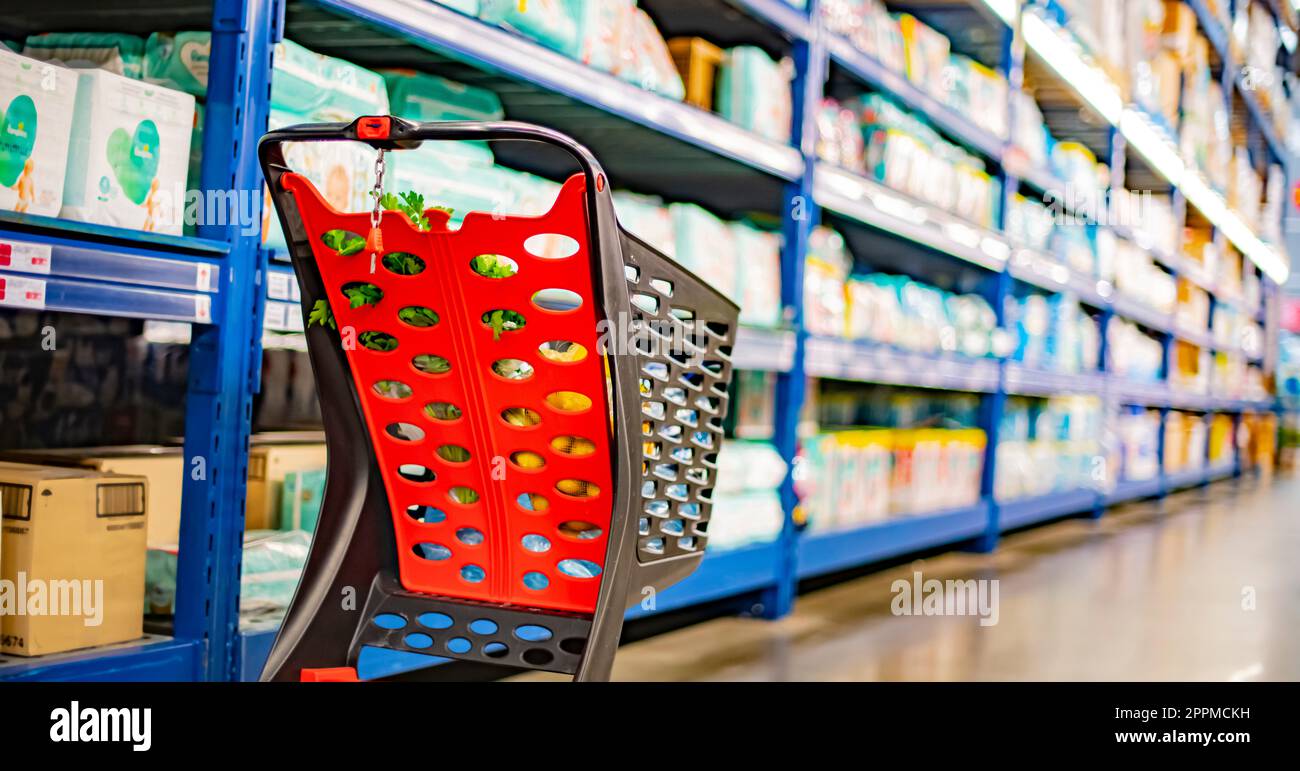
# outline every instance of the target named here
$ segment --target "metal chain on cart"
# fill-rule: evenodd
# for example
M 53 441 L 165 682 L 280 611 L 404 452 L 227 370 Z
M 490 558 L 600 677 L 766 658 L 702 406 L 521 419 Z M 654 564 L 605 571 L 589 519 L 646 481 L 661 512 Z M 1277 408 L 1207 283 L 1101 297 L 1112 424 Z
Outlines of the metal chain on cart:
M 381 202 L 384 195 L 383 181 L 386 165 L 385 150 L 381 148 L 378 152 L 374 166 L 375 180 L 371 193 L 374 200 L 370 217 L 371 229 L 367 239 L 367 246 L 370 251 L 370 273 L 374 274 L 376 270 L 377 253 L 382 250 L 382 239 L 380 227 L 382 208 Z

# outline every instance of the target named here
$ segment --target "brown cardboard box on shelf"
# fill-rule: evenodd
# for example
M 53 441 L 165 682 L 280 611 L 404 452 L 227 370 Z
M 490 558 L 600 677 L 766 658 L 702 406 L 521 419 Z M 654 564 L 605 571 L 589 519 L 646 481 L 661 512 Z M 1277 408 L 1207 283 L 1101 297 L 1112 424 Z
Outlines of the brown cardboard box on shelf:
M 249 457 L 246 512 L 246 530 L 277 529 L 281 493 L 285 476 L 290 472 L 316 469 L 326 467 L 326 451 L 322 432 L 271 432 L 253 435 Z
M 43 466 L 0 462 L 0 523 L 4 538 L 0 542 L 0 654 L 35 656 L 133 640 L 142 637 L 145 571 L 147 479 L 141 476 L 107 474 L 84 468 Z
M 1197 19 L 1191 6 L 1182 0 L 1165 0 L 1163 25 L 1161 41 L 1163 47 L 1174 54 L 1182 61 L 1186 61 L 1192 52 L 1193 39 L 1198 35 Z
M 147 517 L 147 543 L 150 548 L 160 548 L 178 543 L 181 506 L 181 495 L 184 467 L 182 448 L 151 445 L 126 445 L 120 446 L 13 451 L 4 453 L 3 458 L 12 462 L 57 466 L 78 466 L 93 469 L 101 472 L 143 476 L 149 480 L 149 495 Z
M 724 57 L 722 49 L 707 40 L 697 37 L 680 37 L 666 41 L 674 63 L 682 79 L 686 90 L 685 101 L 706 110 L 712 110 L 714 93 L 714 83 L 716 72 Z

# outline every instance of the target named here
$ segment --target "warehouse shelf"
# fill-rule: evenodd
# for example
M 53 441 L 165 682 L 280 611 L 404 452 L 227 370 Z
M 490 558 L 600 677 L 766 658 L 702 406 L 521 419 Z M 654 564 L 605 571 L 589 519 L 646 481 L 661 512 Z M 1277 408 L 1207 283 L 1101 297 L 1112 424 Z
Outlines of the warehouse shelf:
M 1091 512 L 1098 506 L 1100 499 L 1097 490 L 1085 488 L 1070 490 L 1058 491 L 1042 495 L 997 502 L 998 525 L 1001 531 L 1005 531 L 1026 526 L 1061 517 Z
M 0 306 L 29 310 L 46 310 L 208 324 L 219 323 L 219 306 L 214 305 L 212 294 L 149 289 L 109 283 L 86 281 L 49 276 L 0 272 Z
M 1082 302 L 1097 308 L 1107 308 L 1115 291 L 1110 283 L 1083 275 L 1047 255 L 1028 249 L 1017 249 L 1008 263 L 1008 269 L 1013 278 L 1051 292 L 1071 292 Z
M 1184 164 L 1176 145 L 1153 120 L 1139 111 L 1124 105 L 1119 89 L 1102 69 L 1086 59 L 1074 39 L 1037 13 L 1029 12 L 1021 16 L 1026 45 L 1061 77 L 1061 81 L 1108 123 L 1119 130 L 1128 146 L 1149 165 L 1155 174 L 1176 189 L 1243 253 L 1275 281 L 1285 281 L 1289 270 L 1285 261 L 1269 246 L 1260 240 L 1216 192 L 1212 190 L 1200 172 Z
M 196 28 L 194 18 L 210 18 L 222 42 L 214 41 L 203 179 L 234 179 L 240 190 L 261 185 L 249 148 L 266 125 L 270 46 L 281 37 L 370 66 L 410 66 L 499 92 L 509 118 L 531 120 L 571 134 L 595 151 L 615 185 L 703 205 L 728 218 L 757 210 L 783 217 L 783 299 L 794 320 L 801 318 L 800 266 L 815 217 L 792 217 L 796 197 L 805 196 L 864 235 L 928 260 L 916 260 L 916 278 L 953 263 L 963 282 L 976 275 L 995 308 L 1016 280 L 1049 292 L 1072 292 L 1086 305 L 1131 319 L 1152 330 L 1218 350 L 1207 332 L 1179 330 L 1173 319 L 1046 255 L 1013 245 L 1002 231 L 980 227 L 863 176 L 815 160 L 808 131 L 822 95 L 827 63 L 837 76 L 889 95 L 950 138 L 990 160 L 991 173 L 1049 194 L 1066 186 L 1047 169 L 1025 167 L 1018 151 L 807 16 L 781 0 L 645 0 L 650 13 L 684 7 L 716 29 L 740 13 L 745 30 L 766 29 L 762 43 L 795 59 L 795 126 L 790 144 L 767 140 L 715 114 L 641 90 L 507 31 L 426 0 L 199 0 L 180 17 L 130 23 L 143 32 L 153 27 Z M 51 309 L 168 319 L 210 325 L 191 348 L 192 389 L 187 402 L 188 452 L 210 454 L 224 481 L 185 482 L 176 636 L 32 660 L 0 660 L 0 679 L 256 679 L 274 638 L 274 629 L 237 629 L 242 483 L 229 469 L 241 468 L 263 330 L 302 331 L 301 297 L 284 253 L 262 249 L 256 236 L 228 229 L 228 239 L 160 236 L 61 220 L 0 213 L 0 241 L 50 247 L 48 273 L 35 262 L 0 264 L 6 291 L 31 289 Z M 964 509 L 898 517 L 845 531 L 796 531 L 792 495 L 786 495 L 787 526 L 776 541 L 707 554 L 696 573 L 656 597 L 655 612 L 765 592 L 748 610 L 772 618 L 789 612 L 797 580 L 968 541 L 986 546 L 999 532 L 1236 474 L 1236 461 L 1143 481 L 1121 481 L 1110 491 L 1073 490 L 994 504 L 990 497 L 997 446 L 990 447 L 982 502 Z M 777 403 L 775 444 L 787 463 L 795 459 L 803 382 L 814 377 L 970 392 L 981 395 L 982 412 L 995 413 L 1006 395 L 1100 394 L 1108 403 L 1231 413 L 1270 410 L 1272 401 L 1220 398 L 1172 390 L 1168 382 L 1130 383 L 1111 373 L 1062 374 L 997 359 L 908 351 L 873 343 L 805 335 L 801 332 L 740 327 L 732 358 L 737 368 L 777 371 L 778 393 L 796 397 Z M 1123 102 L 1112 82 L 1058 29 L 1031 11 L 1018 21 L 1016 0 L 971 0 L 965 5 L 994 23 L 990 46 L 1019 25 L 1026 45 L 1079 100 L 1103 117 L 1101 128 L 1076 120 L 1093 141 L 1113 128 L 1122 162 L 1123 144 L 1173 186 L 1266 274 L 1266 288 L 1285 273 L 1272 253 L 1195 171 L 1184 167 L 1173 145 L 1152 123 Z M 1157 263 L 1213 292 L 1213 282 L 1183 255 L 1152 252 Z M 1241 94 L 1254 123 L 1269 130 L 1254 94 Z M 554 176 L 502 151 L 500 163 Z M 1141 237 L 1118 225 L 1113 232 L 1151 250 Z M 96 7 L 84 0 L 89 26 Z M 651 613 L 637 605 L 628 617 Z
M 50 238 L 0 229 L 0 270 L 37 275 L 50 275 L 68 278 L 96 280 L 161 288 L 179 289 L 200 292 L 217 292 L 220 263 L 209 258 L 175 259 L 159 255 L 171 253 L 120 246 L 113 247 L 59 238 Z
M 839 35 L 826 33 L 826 44 L 831 60 L 859 81 L 899 101 L 909 109 L 921 114 L 942 132 L 958 142 L 1000 164 L 1007 141 L 978 127 L 966 116 L 949 107 L 908 80 L 905 75 L 894 70 L 856 48 L 851 41 Z
M 1208 481 L 1208 470 L 1202 467 L 1189 469 L 1163 474 L 1163 481 L 1164 489 L 1168 491 L 1178 490 L 1202 485 Z
M 216 255 L 227 254 L 230 250 L 230 244 L 220 240 L 190 236 L 180 236 L 156 233 L 61 218 L 35 215 L 0 210 L 0 237 L 37 241 L 89 248 L 130 246 L 160 254 L 185 253 Z
M 199 642 L 194 640 L 182 640 L 150 635 L 139 640 L 105 647 L 28 658 L 12 656 L 0 656 L 0 681 L 75 681 L 128 682 L 193 680 L 199 675 Z
M 997 359 L 980 359 L 954 354 L 933 354 L 902 350 L 873 343 L 825 337 L 812 337 L 807 341 L 805 369 L 810 376 L 842 380 L 978 392 L 993 392 L 999 387 L 999 365 Z
M 593 69 L 527 39 L 435 3 L 412 0 L 311 0 L 311 4 L 351 19 L 359 19 L 417 45 L 567 97 L 764 172 L 791 181 L 803 172 L 802 158 L 795 148 L 765 139 L 710 112 L 648 92 L 614 76 Z
M 1033 396 L 1046 396 L 1058 394 L 1100 395 L 1106 387 L 1106 376 L 1099 372 L 1077 372 L 1073 373 L 1059 372 L 1027 367 L 1018 362 L 1009 361 L 1006 365 L 1002 389 L 1009 394 Z
M 814 198 L 820 206 L 872 227 L 894 234 L 990 270 L 1001 271 L 1012 250 L 1001 236 L 852 172 L 819 162 L 814 173 Z
M 797 557 L 797 576 L 802 579 L 831 573 L 910 553 L 947 545 L 974 538 L 984 533 L 988 526 L 989 506 L 986 500 L 974 506 L 936 513 L 901 516 L 853 529 L 806 533 L 799 539 Z
M 1104 504 L 1111 505 L 1154 497 L 1161 494 L 1163 487 L 1162 479 L 1158 476 L 1148 480 L 1122 480 L 1116 484 L 1115 488 L 1104 495 Z

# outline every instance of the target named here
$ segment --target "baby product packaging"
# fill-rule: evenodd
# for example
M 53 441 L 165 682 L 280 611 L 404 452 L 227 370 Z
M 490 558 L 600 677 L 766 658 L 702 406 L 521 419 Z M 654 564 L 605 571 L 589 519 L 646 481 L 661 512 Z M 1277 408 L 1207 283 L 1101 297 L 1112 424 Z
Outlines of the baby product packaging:
M 64 218 L 134 229 L 177 235 L 181 234 L 184 197 L 196 103 L 191 95 L 134 80 L 102 70 L 87 70 L 77 73 L 78 85 L 61 214 Z
M 134 79 L 142 78 L 145 43 L 143 39 L 129 34 L 90 32 L 61 32 L 29 36 L 25 42 L 24 55 L 44 61 L 53 61 L 77 68 L 96 68 Z
M 174 33 L 157 32 L 150 35 L 146 43 L 143 65 L 143 76 L 146 81 L 188 93 L 200 98 L 206 97 L 211 39 L 210 31 L 187 31 Z
M 76 98 L 77 74 L 66 68 L 20 56 L 0 46 L 0 209 L 54 217 L 61 208 L 73 108 Z

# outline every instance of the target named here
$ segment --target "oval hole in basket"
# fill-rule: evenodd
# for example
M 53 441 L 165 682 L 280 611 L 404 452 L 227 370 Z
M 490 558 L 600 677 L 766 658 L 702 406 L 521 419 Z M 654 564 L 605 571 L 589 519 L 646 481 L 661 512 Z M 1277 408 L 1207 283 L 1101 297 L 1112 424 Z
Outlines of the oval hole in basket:
M 538 349 L 541 356 L 548 361 L 556 363 L 575 363 L 584 360 L 587 356 L 587 349 L 581 344 L 569 341 L 559 340 L 554 340 L 541 343 Z
M 386 425 L 385 432 L 394 439 L 403 442 L 418 442 L 425 438 L 425 432 L 417 426 L 409 423 L 400 422 L 397 422 Z
M 409 326 L 420 328 L 432 327 L 439 322 L 439 315 L 429 308 L 421 306 L 407 306 L 400 309 L 398 313 L 399 320 Z
M 424 410 L 425 415 L 431 419 L 437 421 L 449 422 L 457 420 L 462 416 L 462 412 L 459 407 L 449 402 L 432 402 L 425 405 Z
M 512 259 L 503 255 L 487 253 L 478 255 L 471 259 L 470 266 L 474 273 L 487 278 L 502 279 L 514 276 L 518 271 L 518 263 Z
M 350 282 L 343 285 L 341 289 L 342 294 L 348 301 L 351 308 L 355 309 L 367 305 L 375 305 L 383 299 L 384 293 L 381 288 L 372 283 L 366 282 Z
M 478 502 L 480 498 L 479 493 L 473 489 L 465 486 L 454 486 L 448 492 L 448 497 L 454 502 L 466 505 L 470 505 Z
M 526 588 L 535 591 L 540 591 L 546 589 L 549 585 L 549 578 L 543 573 L 536 571 L 531 571 L 524 574 L 522 578 L 522 582 Z
M 527 428 L 538 425 L 541 421 L 541 417 L 536 411 L 522 407 L 511 407 L 501 411 L 501 418 L 507 424 L 514 427 Z
M 358 234 L 350 231 L 338 229 L 332 229 L 324 232 L 321 236 L 321 242 L 328 248 L 343 256 L 355 254 L 363 250 L 365 246 L 365 238 Z
M 581 393 L 570 391 L 558 391 L 548 394 L 545 398 L 547 405 L 558 412 L 571 413 L 579 413 L 591 408 L 592 404 L 591 398 Z
M 440 612 L 426 612 L 417 617 L 417 622 L 422 626 L 429 629 L 438 630 L 450 628 L 454 624 L 454 620 L 448 615 Z
M 532 295 L 532 303 L 537 307 L 551 312 L 564 313 L 574 311 L 582 305 L 583 301 L 581 296 L 572 290 L 555 287 L 541 289 Z
M 566 559 L 561 561 L 557 564 L 557 568 L 562 574 L 575 578 L 583 579 L 596 578 L 601 574 L 602 568 L 597 564 L 589 560 L 579 559 Z
M 518 626 L 514 631 L 515 636 L 522 640 L 529 642 L 541 642 L 552 639 L 553 633 L 549 628 L 539 625 L 530 624 Z
M 435 481 L 436 475 L 432 470 L 424 466 L 417 464 L 402 464 L 398 469 L 399 475 L 406 480 L 417 483 L 427 483 Z
M 410 397 L 413 393 L 410 386 L 400 381 L 392 380 L 380 380 L 373 383 L 372 390 L 380 397 L 392 401 L 402 400 Z
M 535 493 L 520 493 L 516 499 L 516 503 L 522 510 L 532 513 L 543 513 L 549 510 L 549 501 L 545 496 Z
M 580 245 L 575 239 L 566 235 L 555 233 L 542 233 L 531 236 L 524 241 L 524 248 L 529 254 L 544 259 L 561 259 L 569 257 L 577 253 Z
M 462 527 L 457 529 L 455 534 L 457 539 L 463 544 L 467 546 L 479 546 L 484 542 L 485 537 L 482 531 L 473 527 Z
M 396 350 L 399 344 L 398 339 L 392 335 L 387 333 L 376 331 L 363 331 L 357 337 L 357 343 L 362 347 L 369 350 L 379 352 L 390 352 Z
M 585 438 L 573 435 L 561 435 L 553 438 L 550 443 L 551 449 L 560 454 L 575 457 L 585 457 L 595 453 L 595 442 Z
M 429 505 L 419 504 L 413 504 L 406 507 L 406 512 L 409 518 L 417 522 L 423 524 L 437 524 L 446 520 L 446 514 L 440 509 Z
M 416 275 L 424 271 L 425 263 L 419 256 L 404 252 L 393 252 L 384 255 L 381 260 L 382 265 L 390 272 L 398 275 L 407 276 Z
M 529 362 L 514 358 L 505 358 L 494 361 L 490 368 L 498 376 L 506 380 L 521 381 L 531 378 L 534 373 L 534 368 Z
M 575 540 L 594 540 L 600 537 L 603 532 L 601 528 L 594 524 L 589 522 L 577 520 L 570 520 L 560 524 L 557 529 L 562 536 Z
M 412 358 L 411 363 L 415 369 L 426 374 L 436 375 L 437 374 L 444 374 L 450 371 L 451 365 L 449 361 L 444 357 L 431 354 L 420 354 Z
M 419 558 L 431 561 L 443 561 L 449 559 L 452 555 L 451 550 L 444 545 L 436 543 L 426 542 L 422 542 L 414 545 L 413 552 Z
M 512 452 L 509 457 L 511 463 L 521 469 L 530 471 L 539 470 L 545 466 L 545 459 L 539 454 L 535 452 L 526 450 Z
M 445 444 L 437 447 L 436 454 L 443 460 L 452 463 L 467 463 L 471 458 L 471 454 L 469 450 L 463 446 L 451 444 Z
M 495 309 L 484 312 L 481 316 L 481 323 L 493 330 L 495 339 L 499 338 L 502 333 L 516 331 L 526 326 L 526 318 L 516 311 L 508 309 Z
M 600 493 L 600 488 L 592 482 L 570 478 L 558 480 L 555 485 L 558 491 L 565 495 L 576 498 L 592 498 L 597 497 Z

